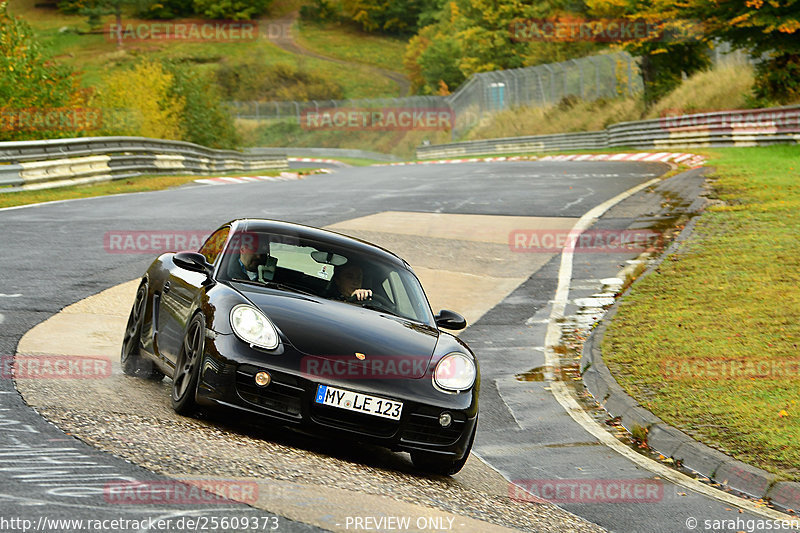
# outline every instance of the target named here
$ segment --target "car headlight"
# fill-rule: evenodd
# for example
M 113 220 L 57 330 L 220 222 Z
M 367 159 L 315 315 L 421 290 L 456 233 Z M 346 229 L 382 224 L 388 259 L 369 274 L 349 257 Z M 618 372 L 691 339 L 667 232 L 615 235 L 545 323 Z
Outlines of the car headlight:
M 459 392 L 469 389 L 474 384 L 476 376 L 476 369 L 473 360 L 465 354 L 458 352 L 453 352 L 443 357 L 437 364 L 434 373 L 434 380 L 437 385 L 443 389 L 450 391 L 455 391 Z
M 242 340 L 252 345 L 271 350 L 278 346 L 278 337 L 277 332 L 273 324 L 262 312 L 250 305 L 243 304 L 235 306 L 231 311 L 230 316 L 231 325 L 235 334 Z

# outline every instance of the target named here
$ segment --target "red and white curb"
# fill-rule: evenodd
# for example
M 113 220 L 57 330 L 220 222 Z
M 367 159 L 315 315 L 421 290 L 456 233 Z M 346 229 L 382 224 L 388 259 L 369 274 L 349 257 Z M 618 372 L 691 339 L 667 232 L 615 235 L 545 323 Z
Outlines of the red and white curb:
M 323 163 L 346 167 L 351 166 L 339 160 L 330 159 L 308 158 L 304 158 L 290 157 L 286 159 L 290 162 L 304 162 L 319 163 Z
M 664 152 L 653 153 L 647 152 L 638 152 L 636 153 L 594 154 L 580 154 L 537 156 L 490 157 L 480 158 L 445 159 L 422 161 L 392 163 L 374 166 L 434 165 L 439 164 L 456 164 L 460 163 L 518 161 L 623 161 L 646 162 L 661 162 L 687 166 L 693 168 L 702 167 L 706 160 L 705 156 L 688 153 Z
M 279 181 L 288 181 L 302 179 L 302 175 L 292 172 L 281 172 L 279 176 L 253 176 L 231 177 L 221 177 L 207 178 L 194 180 L 195 183 L 210 185 L 217 185 L 238 184 L 254 182 Z M 328 169 L 318 169 L 318 173 L 329 173 Z
M 578 154 L 566 155 L 544 156 L 539 159 L 541 161 L 624 161 L 647 162 L 659 162 L 680 164 L 693 168 L 702 166 L 706 160 L 705 156 L 688 153 L 662 152 L 655 153 L 641 152 L 636 153 L 600 154 Z

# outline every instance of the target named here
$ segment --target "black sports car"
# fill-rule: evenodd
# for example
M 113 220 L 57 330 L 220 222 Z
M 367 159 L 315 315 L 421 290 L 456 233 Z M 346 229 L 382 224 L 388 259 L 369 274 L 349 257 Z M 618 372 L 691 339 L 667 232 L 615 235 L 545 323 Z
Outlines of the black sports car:
M 142 278 L 129 318 L 122 347 L 121 362 L 124 373 L 153 380 L 172 377 L 172 405 L 177 413 L 190 415 L 198 405 L 209 405 L 264 416 L 304 431 L 343 435 L 410 453 L 414 465 L 429 472 L 449 475 L 461 470 L 468 457 L 477 428 L 479 371 L 475 356 L 464 342 L 440 329 L 461 329 L 467 325 L 463 317 L 446 309 L 434 316 L 419 281 L 408 264 L 394 254 L 372 244 L 329 231 L 280 221 L 245 219 L 232 221 L 215 231 L 197 252 L 164 253 L 154 261 Z

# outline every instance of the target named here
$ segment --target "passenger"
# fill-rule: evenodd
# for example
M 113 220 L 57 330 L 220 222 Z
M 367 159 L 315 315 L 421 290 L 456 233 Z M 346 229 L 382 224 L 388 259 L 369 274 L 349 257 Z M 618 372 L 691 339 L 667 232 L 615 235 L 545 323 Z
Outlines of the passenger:
M 239 251 L 238 257 L 232 258 L 228 266 L 228 275 L 230 279 L 244 279 L 264 281 L 272 280 L 277 259 L 270 256 L 270 245 L 267 237 L 250 233 L 242 236 L 242 241 Z M 261 267 L 261 274 L 263 276 L 259 279 L 259 267 Z

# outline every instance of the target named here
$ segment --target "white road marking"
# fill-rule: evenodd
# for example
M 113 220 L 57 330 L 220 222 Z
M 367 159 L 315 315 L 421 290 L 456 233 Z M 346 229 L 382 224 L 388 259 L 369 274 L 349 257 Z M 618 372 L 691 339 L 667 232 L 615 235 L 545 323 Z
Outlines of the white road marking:
M 550 384 L 551 391 L 557 401 L 573 419 L 602 443 L 639 466 L 654 473 L 671 482 L 698 493 L 762 516 L 775 520 L 791 520 L 796 518 L 711 487 L 656 461 L 641 455 L 619 441 L 589 415 L 575 400 L 564 382 L 553 380 L 552 372 L 548 377 L 552 380 Z M 562 252 L 557 288 L 545 338 L 545 364 L 556 371 L 560 366 L 559 357 L 554 349 L 560 342 L 561 333 L 558 319 L 563 318 L 568 299 L 573 263 L 574 249 L 567 243 Z M 601 215 L 613 206 L 645 188 L 658 182 L 659 177 L 628 190 L 588 211 L 574 225 L 572 232 L 582 232 L 589 228 Z
M 21 297 L 23 295 L 19 293 L 11 294 L 0 293 L 0 297 L 13 298 Z

